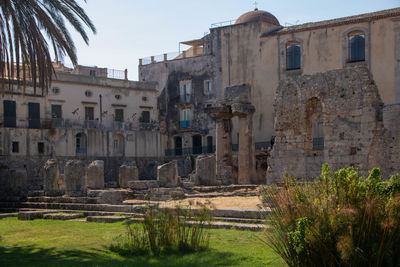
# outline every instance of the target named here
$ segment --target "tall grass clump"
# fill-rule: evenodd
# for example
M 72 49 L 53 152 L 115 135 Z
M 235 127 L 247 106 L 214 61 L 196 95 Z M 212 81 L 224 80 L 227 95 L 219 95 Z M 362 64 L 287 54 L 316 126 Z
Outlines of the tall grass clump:
M 383 180 L 380 169 L 374 168 L 365 179 L 352 166 L 332 173 L 328 165 L 323 164 L 321 178 L 313 183 L 299 183 L 292 180 L 287 180 L 283 187 L 264 187 L 262 194 L 264 200 L 273 208 L 269 216 L 270 229 L 265 232 L 265 242 L 279 254 L 289 266 L 400 266 L 400 176 L 396 175 L 387 180 Z
M 180 252 L 184 253 L 197 251 L 207 249 L 209 244 L 209 236 L 205 229 L 205 225 L 211 222 L 211 211 L 208 207 L 204 206 L 198 209 L 176 207 L 173 209 L 161 209 L 158 207 L 149 207 L 144 216 L 144 220 L 141 222 L 127 225 L 127 234 L 120 236 L 116 244 L 111 245 L 110 249 L 123 255 L 131 255 L 146 254 L 156 256 L 162 254 Z

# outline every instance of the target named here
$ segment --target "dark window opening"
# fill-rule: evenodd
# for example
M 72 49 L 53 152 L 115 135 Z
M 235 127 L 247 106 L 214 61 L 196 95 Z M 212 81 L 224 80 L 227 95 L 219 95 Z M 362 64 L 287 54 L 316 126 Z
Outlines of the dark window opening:
M 4 127 L 16 128 L 16 103 L 15 101 L 5 100 L 3 101 L 3 105 Z
M 119 122 L 123 122 L 124 120 L 124 115 L 123 111 L 125 110 L 122 109 L 115 109 L 115 121 Z
M 141 116 L 139 120 L 140 122 L 145 123 L 150 123 L 150 112 L 148 111 L 142 111 Z
M 193 154 L 201 154 L 202 152 L 202 139 L 201 135 L 194 135 L 193 137 L 192 135 L 193 152 Z
M 349 61 L 352 62 L 365 61 L 365 35 L 361 34 L 357 34 L 359 35 L 354 35 L 349 37 Z
M 86 153 L 86 135 L 83 133 L 78 133 L 76 136 L 76 153 Z
M 182 137 L 175 137 L 174 144 L 175 142 L 175 155 L 182 155 Z
M 44 154 L 45 147 L 44 149 L 44 143 L 42 142 L 38 142 L 38 153 L 40 154 Z
M 319 118 L 315 120 L 313 127 L 313 149 L 324 149 L 324 135 L 322 121 L 320 116 Z
M 211 153 L 215 152 L 213 150 L 213 137 L 211 136 L 207 136 L 207 153 Z
M 301 46 L 298 44 L 291 44 L 293 45 L 288 45 L 286 48 L 286 64 L 287 70 L 291 70 L 300 69 L 301 67 Z
M 12 152 L 15 153 L 19 153 L 19 142 L 12 142 Z
M 38 103 L 28 103 L 28 124 L 29 128 L 32 128 L 36 129 L 40 128 L 40 104 Z

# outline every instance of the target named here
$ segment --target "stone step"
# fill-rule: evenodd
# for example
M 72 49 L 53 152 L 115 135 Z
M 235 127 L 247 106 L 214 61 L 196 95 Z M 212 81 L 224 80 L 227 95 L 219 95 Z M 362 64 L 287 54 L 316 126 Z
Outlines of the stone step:
M 225 185 L 227 186 L 222 185 L 220 186 L 196 186 L 192 187 L 192 190 L 202 193 L 221 192 L 231 192 L 239 190 L 245 190 L 258 191 L 259 185 Z
M 202 224 L 204 228 L 209 229 L 229 229 L 238 230 L 257 231 L 262 231 L 268 228 L 267 225 L 261 224 L 238 223 L 225 222 L 217 221 L 213 221 L 209 223 L 204 223 Z M 143 218 L 131 218 L 127 220 L 126 224 L 138 223 L 143 222 Z M 192 225 L 198 225 L 201 223 L 194 221 L 188 221 L 187 224 Z
M 44 196 L 44 191 L 42 190 L 33 190 L 28 192 L 28 197 Z
M 185 194 L 185 197 L 188 198 L 205 198 L 222 197 L 227 197 L 244 196 L 248 196 L 246 197 L 253 196 L 257 196 L 258 194 L 258 192 L 231 192 L 227 193 L 207 193 L 189 194 Z
M 266 220 L 262 219 L 254 219 L 238 218 L 220 217 L 214 217 L 213 220 L 215 221 L 219 221 L 235 223 L 250 224 L 264 224 Z
M 69 220 L 81 218 L 84 216 L 80 214 L 66 213 L 51 213 L 49 214 L 45 214 L 43 215 L 43 219 L 58 220 Z
M 0 213 L 0 219 L 2 219 L 12 217 L 17 217 L 18 215 L 18 213 Z
M 130 218 L 131 217 L 125 216 L 88 216 L 86 219 L 87 222 L 107 223 L 114 223 L 126 220 Z
M 126 212 L 115 212 L 97 211 L 77 210 L 54 210 L 55 212 L 64 213 L 75 213 L 75 215 L 78 211 L 81 214 L 83 214 L 83 217 L 92 216 L 112 216 L 117 215 L 122 216 L 137 217 L 141 217 L 144 215 L 140 213 Z M 41 211 L 41 209 L 35 209 L 21 208 L 20 211 Z
M 43 210 L 39 211 L 20 211 L 18 214 L 18 219 L 21 220 L 27 220 L 42 219 L 45 214 L 57 213 L 57 211 Z
M 3 209 L 15 209 L 20 208 L 22 203 L 20 202 L 0 202 L 0 207 Z
M 134 213 L 143 210 L 144 205 L 121 205 L 99 204 L 91 204 L 69 203 L 57 203 L 35 202 L 25 202 L 21 204 L 21 208 L 38 209 L 47 209 L 60 210 L 91 211 L 96 211 L 119 212 L 132 212 Z
M 37 202 L 56 203 L 72 203 L 91 204 L 97 204 L 99 199 L 100 198 L 94 197 L 71 197 L 63 196 L 55 197 L 41 196 L 37 196 L 35 197 L 28 197 L 27 202 Z

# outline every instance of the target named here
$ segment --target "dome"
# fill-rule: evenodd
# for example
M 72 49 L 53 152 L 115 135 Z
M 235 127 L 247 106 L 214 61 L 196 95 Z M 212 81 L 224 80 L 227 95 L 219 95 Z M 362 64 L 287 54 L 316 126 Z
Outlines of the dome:
M 237 19 L 235 24 L 247 23 L 248 22 L 262 21 L 275 25 L 279 26 L 280 24 L 276 17 L 267 11 L 259 10 L 257 8 L 253 11 L 251 11 L 246 13 L 242 15 Z

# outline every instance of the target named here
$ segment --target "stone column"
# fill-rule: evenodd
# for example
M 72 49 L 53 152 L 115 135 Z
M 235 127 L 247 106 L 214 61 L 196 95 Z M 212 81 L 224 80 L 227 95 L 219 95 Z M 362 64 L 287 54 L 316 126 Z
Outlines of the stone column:
M 63 182 L 61 179 L 57 160 L 53 159 L 50 159 L 45 163 L 44 168 L 44 194 L 47 196 L 54 196 L 63 195 L 64 192 L 63 192 L 62 188 Z
M 239 116 L 239 148 L 238 163 L 239 167 L 238 174 L 238 184 L 250 184 L 255 174 L 255 147 L 253 129 L 253 114 L 252 113 L 245 115 Z
M 68 196 L 76 197 L 77 196 L 83 196 L 86 194 L 85 183 L 86 165 L 84 161 L 82 160 L 70 160 L 66 162 L 64 169 L 65 194 Z
M 227 184 L 232 183 L 233 173 L 232 150 L 232 141 L 231 130 L 232 132 L 231 118 L 217 118 L 216 121 L 216 179 L 218 180 L 223 184 Z

